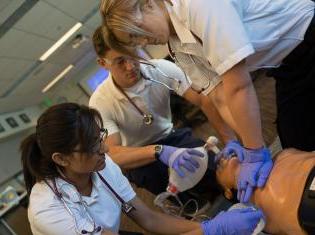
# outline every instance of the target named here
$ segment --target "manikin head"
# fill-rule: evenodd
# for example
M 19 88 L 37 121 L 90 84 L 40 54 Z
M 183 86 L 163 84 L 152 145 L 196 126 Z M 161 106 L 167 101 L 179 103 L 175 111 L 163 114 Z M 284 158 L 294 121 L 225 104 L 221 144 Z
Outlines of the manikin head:
M 239 161 L 237 157 L 233 157 L 229 159 L 223 158 L 223 157 L 217 162 L 216 171 L 216 178 L 219 184 L 222 188 L 224 191 L 224 196 L 228 199 L 232 199 L 233 197 L 233 193 L 234 189 L 237 189 L 237 180 L 239 173 L 240 169 L 240 165 Z

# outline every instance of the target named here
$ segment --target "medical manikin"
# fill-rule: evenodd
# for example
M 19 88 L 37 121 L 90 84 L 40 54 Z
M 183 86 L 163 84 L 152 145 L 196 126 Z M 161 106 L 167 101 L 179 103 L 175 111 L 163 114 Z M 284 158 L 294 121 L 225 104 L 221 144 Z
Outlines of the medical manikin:
M 294 149 L 286 149 L 279 153 L 274 159 L 274 167 L 264 188 L 256 190 L 251 198 L 251 203 L 263 210 L 266 224 L 264 231 L 270 234 L 289 235 L 296 235 L 315 234 L 315 167 L 315 153 L 309 152 L 305 152 Z M 232 191 L 236 188 L 240 165 L 237 158 L 235 157 L 229 159 L 221 158 L 218 163 L 216 172 L 217 180 L 222 187 L 227 198 L 232 198 Z M 309 232 L 303 231 L 302 225 L 308 227 Z
M 265 217 L 265 223 L 264 232 L 275 235 L 311 235 L 315 234 L 315 152 L 306 152 L 293 149 L 286 149 L 277 154 L 274 159 L 274 166 L 265 187 L 261 189 L 256 189 L 250 201 L 250 206 L 254 206 L 263 210 Z M 232 199 L 237 188 L 237 180 L 240 170 L 240 164 L 236 156 L 228 159 L 222 157 L 216 163 L 216 177 L 217 181 L 222 188 L 227 199 Z M 211 144 L 207 146 L 210 150 L 217 153 L 218 149 Z M 191 235 L 202 235 L 202 231 L 195 230 Z M 209 156 L 208 161 L 213 161 L 213 155 Z

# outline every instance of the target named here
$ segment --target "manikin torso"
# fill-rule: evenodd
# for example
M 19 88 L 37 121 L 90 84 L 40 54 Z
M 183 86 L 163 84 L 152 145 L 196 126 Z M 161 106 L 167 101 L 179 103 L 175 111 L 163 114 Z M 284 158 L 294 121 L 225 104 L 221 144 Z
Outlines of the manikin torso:
M 254 194 L 251 201 L 256 205 L 262 209 L 266 218 L 266 225 L 264 231 L 271 234 L 284 235 L 302 235 L 306 234 L 301 228 L 298 221 L 298 210 L 300 202 L 304 189 L 306 181 L 311 169 L 315 166 L 315 153 L 304 152 L 293 149 L 289 149 L 281 152 L 276 158 L 274 162 L 274 166 L 265 187 L 262 189 L 257 189 Z

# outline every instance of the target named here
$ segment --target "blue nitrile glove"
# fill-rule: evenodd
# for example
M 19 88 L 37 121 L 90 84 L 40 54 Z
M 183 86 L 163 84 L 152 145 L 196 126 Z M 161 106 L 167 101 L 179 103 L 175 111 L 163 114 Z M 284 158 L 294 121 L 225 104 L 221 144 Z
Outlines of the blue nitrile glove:
M 170 167 L 174 169 L 180 177 L 184 177 L 185 175 L 182 169 L 180 168 L 183 167 L 187 169 L 187 170 L 191 172 L 195 172 L 196 169 L 199 168 L 199 163 L 193 158 L 198 157 L 203 157 L 203 153 L 194 149 L 188 149 L 190 148 L 185 149 L 173 147 L 171 146 L 163 145 L 163 149 L 161 153 L 160 154 L 159 159 L 165 164 Z M 176 157 L 171 166 L 170 165 L 170 157 L 174 152 L 179 151 L 179 153 Z
M 241 163 L 240 172 L 237 185 L 238 191 L 237 197 L 240 202 L 244 203 L 248 202 L 253 192 L 255 187 L 262 187 L 264 186 L 271 171 L 273 164 L 271 158 L 271 154 L 268 148 L 262 147 L 258 149 L 251 149 L 243 148 L 243 152 L 242 157 L 238 157 Z
M 262 210 L 256 210 L 252 208 L 245 208 L 243 209 L 236 209 L 226 212 L 222 212 L 215 217 L 211 220 L 203 221 L 201 225 L 204 235 L 251 235 L 255 229 L 260 220 L 263 216 Z
M 219 161 L 222 157 L 226 158 L 230 158 L 234 155 L 235 155 L 239 158 L 243 158 L 243 148 L 239 142 L 235 140 L 231 141 L 229 141 L 221 152 L 217 154 L 215 158 L 215 162 Z

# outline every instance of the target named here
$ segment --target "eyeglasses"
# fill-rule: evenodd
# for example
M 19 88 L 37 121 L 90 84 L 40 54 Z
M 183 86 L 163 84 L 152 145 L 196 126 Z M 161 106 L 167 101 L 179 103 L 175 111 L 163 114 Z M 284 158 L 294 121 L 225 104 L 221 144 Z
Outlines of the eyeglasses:
M 133 63 L 137 62 L 137 59 L 134 58 L 130 56 L 119 56 L 121 57 L 117 57 L 112 60 L 106 59 L 107 58 L 103 58 L 101 59 L 105 61 L 104 62 L 110 65 L 116 66 L 120 66 L 124 65 L 128 62 L 133 62 Z
M 100 141 L 101 143 L 105 141 L 107 139 L 108 135 L 108 130 L 105 128 L 101 128 L 100 131 Z
M 108 136 L 108 131 L 107 129 L 102 127 L 101 129 L 100 127 L 100 133 L 99 144 L 96 146 L 95 147 L 96 150 L 94 151 L 93 149 L 91 153 L 93 154 L 97 153 L 101 153 L 102 144 L 104 143 Z M 84 151 L 80 150 L 72 150 L 72 152 L 76 152 L 81 153 Z M 94 150 L 94 147 L 93 148 Z

